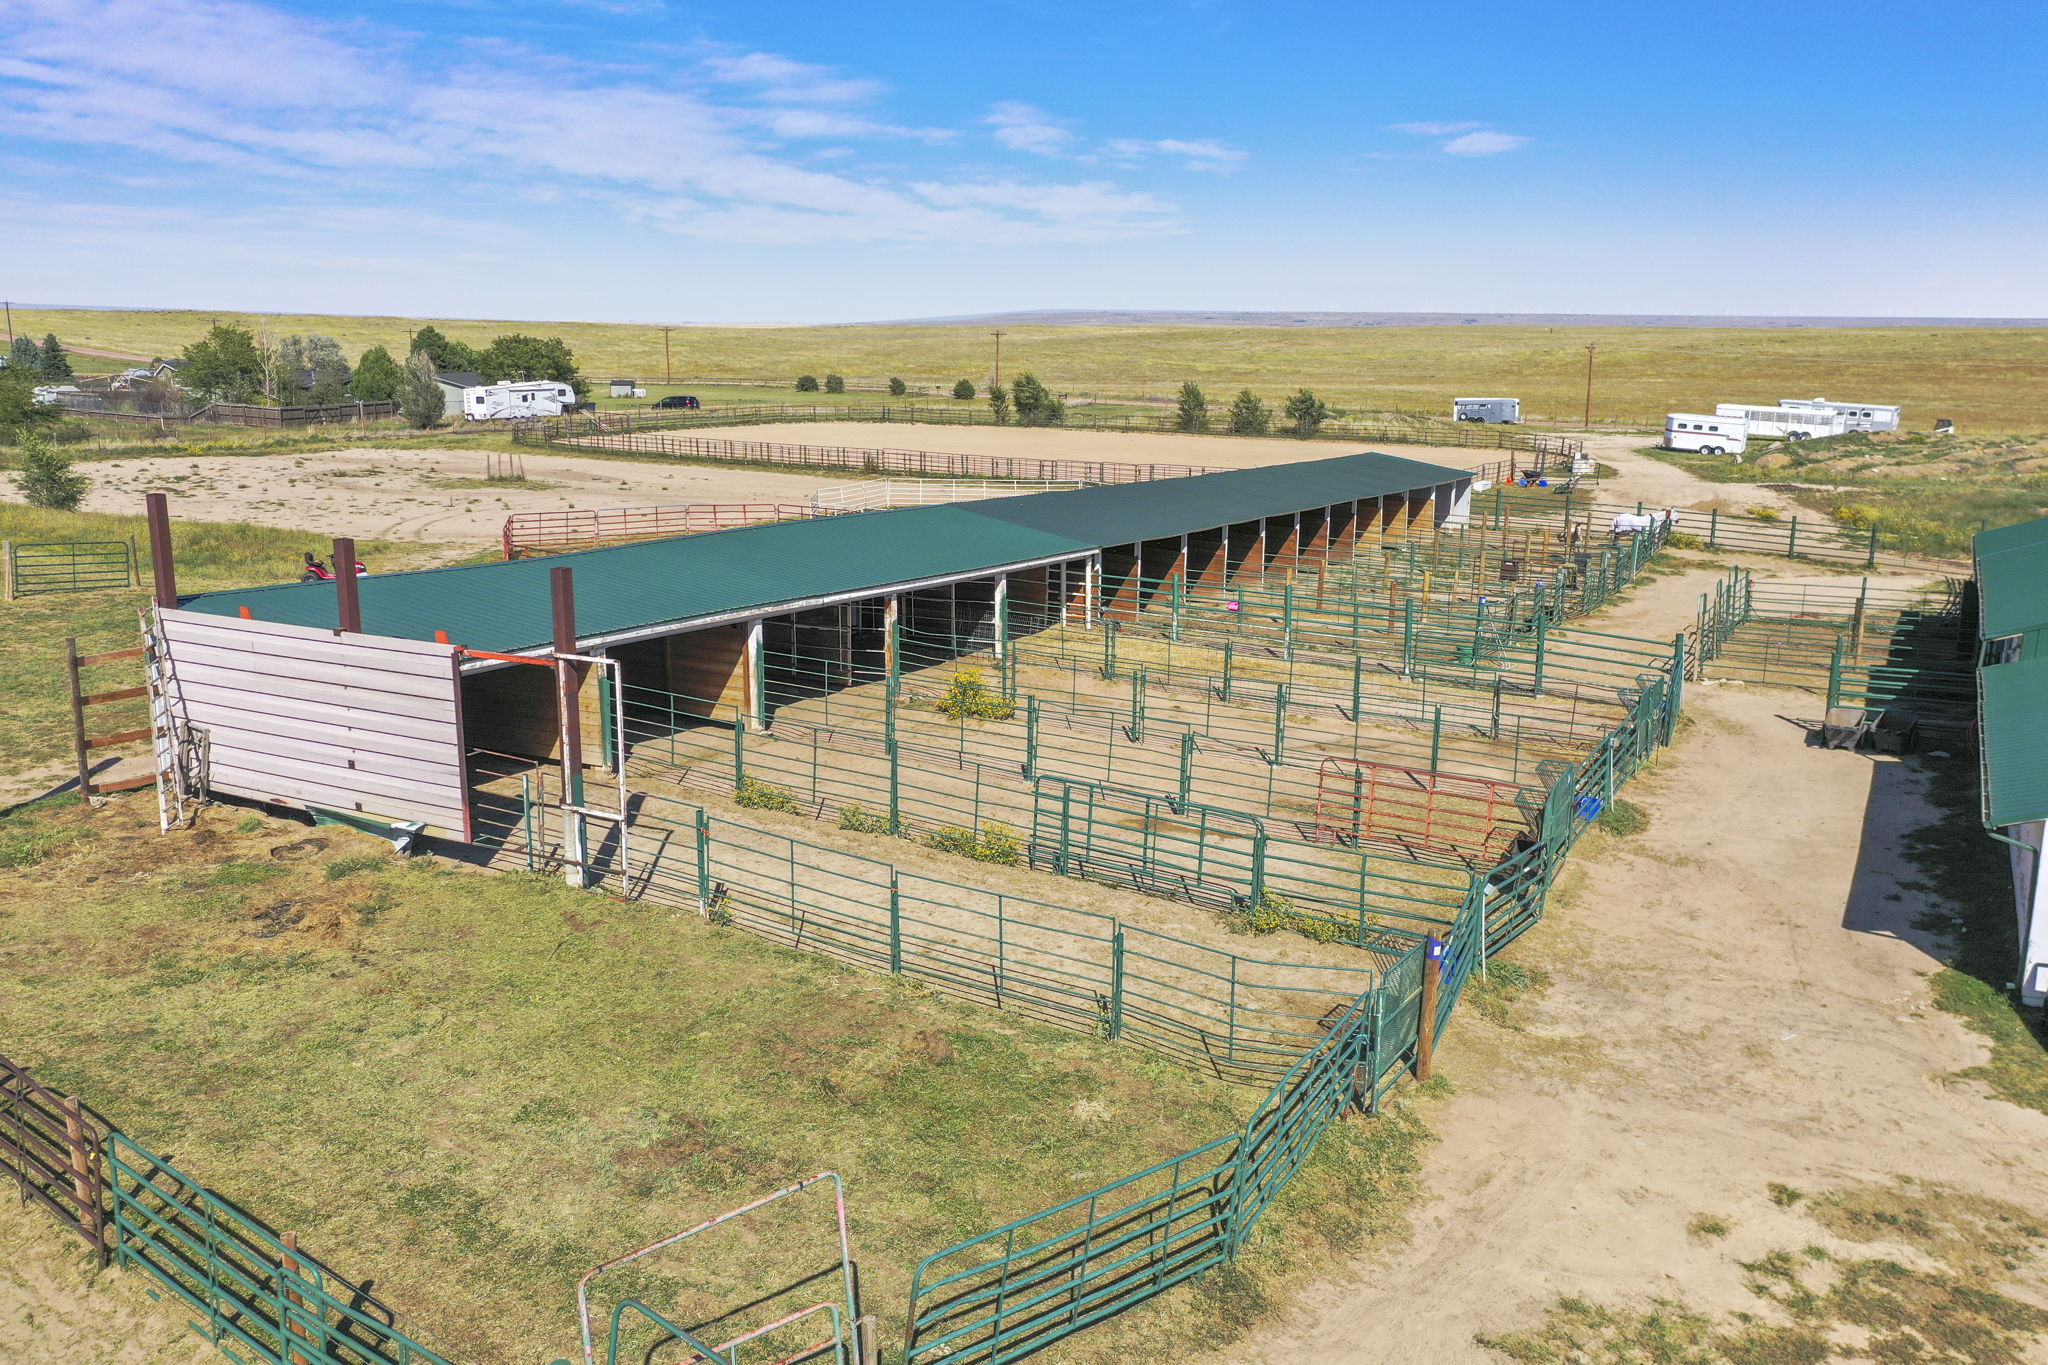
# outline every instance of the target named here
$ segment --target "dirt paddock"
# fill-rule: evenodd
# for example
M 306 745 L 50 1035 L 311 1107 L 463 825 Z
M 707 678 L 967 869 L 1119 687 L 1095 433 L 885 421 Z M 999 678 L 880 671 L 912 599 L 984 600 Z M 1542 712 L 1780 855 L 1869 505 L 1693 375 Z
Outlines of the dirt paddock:
M 426 542 L 495 541 L 510 512 L 675 503 L 800 503 L 832 478 L 815 470 L 789 473 L 530 453 L 520 455 L 526 482 L 488 485 L 485 453 L 450 449 L 359 449 L 243 456 L 153 457 L 96 462 L 83 468 L 94 481 L 82 507 L 91 512 L 136 513 L 146 491 L 170 492 L 174 519 L 298 526 L 330 535 Z M 11 485 L 0 485 L 0 497 L 21 500 Z

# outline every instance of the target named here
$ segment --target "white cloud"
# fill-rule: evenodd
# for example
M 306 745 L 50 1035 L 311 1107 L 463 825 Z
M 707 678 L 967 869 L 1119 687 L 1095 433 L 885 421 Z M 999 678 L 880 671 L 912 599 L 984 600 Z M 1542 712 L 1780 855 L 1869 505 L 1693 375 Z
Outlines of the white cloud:
M 995 105 L 982 121 L 995 129 L 994 138 L 1010 149 L 1045 156 L 1057 156 L 1065 153 L 1074 143 L 1074 133 L 1052 122 L 1043 111 L 1027 103 L 1007 101 Z
M 1479 130 L 1456 137 L 1445 143 L 1441 149 L 1449 155 L 1470 157 L 1493 155 L 1513 151 L 1527 144 L 1531 139 L 1525 136 L 1489 130 Z
M 918 172 L 851 162 L 829 169 L 803 153 L 781 154 L 777 139 L 946 141 L 949 130 L 897 127 L 847 110 L 880 94 L 881 84 L 766 52 L 697 51 L 671 66 L 608 69 L 534 68 L 375 30 L 313 20 L 239 0 L 5 0 L 17 16 L 0 67 L 0 136 L 124 148 L 166 170 L 197 165 L 233 175 L 242 189 L 274 197 L 288 184 L 301 204 L 340 172 L 354 202 L 407 208 L 458 178 L 465 192 L 529 201 L 535 188 L 680 233 L 740 241 L 936 241 L 978 243 L 1101 240 L 1177 230 L 1176 205 L 1105 182 L 1037 184 Z M 1059 155 L 1075 137 L 1032 106 L 1008 103 L 987 116 L 998 140 L 1017 150 Z M 1234 153 L 1220 144 L 1164 141 L 1148 146 L 1193 164 L 1226 165 Z
M 1104 146 L 1104 159 L 1123 164 L 1134 164 L 1153 156 L 1184 158 L 1185 169 L 1197 171 L 1223 171 L 1233 169 L 1248 158 L 1249 153 L 1213 140 L 1192 140 L 1170 139 L 1147 140 L 1122 138 L 1109 140 Z
M 1514 151 L 1528 144 L 1533 139 L 1522 135 L 1500 132 L 1483 123 L 1464 121 L 1460 122 L 1415 122 L 1390 125 L 1391 130 L 1424 137 L 1445 139 L 1439 145 L 1439 151 L 1451 156 L 1468 157 L 1488 156 Z
M 865 101 L 882 92 L 878 81 L 840 77 L 829 68 L 800 62 L 774 54 L 757 52 L 734 56 L 713 55 L 702 63 L 715 78 L 730 84 L 755 86 L 766 99 L 800 103 L 841 103 Z

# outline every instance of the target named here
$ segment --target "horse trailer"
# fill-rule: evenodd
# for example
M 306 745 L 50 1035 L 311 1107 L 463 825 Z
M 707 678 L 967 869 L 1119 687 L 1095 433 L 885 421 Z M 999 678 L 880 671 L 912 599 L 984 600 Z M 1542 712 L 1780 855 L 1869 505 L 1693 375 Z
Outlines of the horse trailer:
M 1782 408 L 1803 411 L 1820 411 L 1838 413 L 1846 419 L 1850 431 L 1890 431 L 1900 429 L 1901 411 L 1899 405 L 1835 402 L 1819 398 L 1809 399 L 1783 399 L 1777 404 Z
M 1847 418 L 1836 412 L 1773 406 L 1755 406 L 1723 403 L 1716 406 L 1715 413 L 1718 417 L 1743 419 L 1747 434 L 1754 437 L 1775 437 L 1799 440 L 1843 434 L 1850 429 Z
M 1662 448 L 1713 455 L 1728 454 L 1740 455 L 1746 448 L 1748 425 L 1743 419 L 1717 415 L 1674 413 L 1667 415 Z
M 1453 398 L 1454 419 L 1460 421 L 1495 423 L 1519 423 L 1521 419 L 1519 400 L 1512 398 Z

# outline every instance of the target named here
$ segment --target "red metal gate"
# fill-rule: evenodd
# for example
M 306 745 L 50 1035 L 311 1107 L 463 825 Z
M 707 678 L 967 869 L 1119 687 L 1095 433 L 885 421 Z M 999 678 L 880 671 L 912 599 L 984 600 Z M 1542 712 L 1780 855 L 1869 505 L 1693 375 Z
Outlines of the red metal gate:
M 822 515 L 807 504 L 669 504 L 632 507 L 546 510 L 514 513 L 507 519 L 502 535 L 503 557 L 508 560 L 534 554 L 548 554 L 641 540 L 654 539 Z
M 1318 841 L 1350 845 L 1378 843 L 1413 852 L 1447 854 L 1472 863 L 1493 862 L 1504 845 L 1527 826 L 1516 800 L 1522 789 L 1515 784 L 1439 771 L 1423 770 L 1363 760 L 1328 758 L 1320 764 L 1314 836 Z

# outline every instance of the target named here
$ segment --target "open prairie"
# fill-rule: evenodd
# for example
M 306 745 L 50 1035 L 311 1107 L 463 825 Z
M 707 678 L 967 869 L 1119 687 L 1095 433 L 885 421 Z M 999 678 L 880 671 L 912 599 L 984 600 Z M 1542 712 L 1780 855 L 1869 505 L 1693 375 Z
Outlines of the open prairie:
M 1924 429 L 1943 416 L 1970 430 L 2025 431 L 2048 427 L 2048 328 L 1745 329 L 1537 326 L 1273 328 L 1128 325 L 1004 327 L 1003 371 L 1033 371 L 1059 392 L 1125 397 L 1170 395 L 1183 380 L 1195 379 L 1217 400 L 1248 386 L 1271 400 L 1305 385 L 1344 408 L 1447 412 L 1454 395 L 1502 394 L 1521 397 L 1529 420 L 1578 423 L 1584 409 L 1587 346 L 1594 345 L 1593 419 L 1651 425 L 1670 410 L 1711 410 L 1712 403 L 1815 395 L 1904 405 L 1909 425 Z M 985 327 L 923 326 L 676 327 L 670 341 L 673 372 L 683 378 L 739 378 L 792 384 L 798 375 L 840 373 L 856 384 L 897 376 L 924 387 L 989 376 L 994 344 Z M 71 345 L 144 357 L 174 355 L 218 318 L 283 334 L 314 332 L 336 336 L 352 355 L 379 343 L 397 351 L 424 319 L 281 314 L 260 316 L 196 311 L 14 310 L 16 328 L 27 335 L 54 332 Z M 663 337 L 657 325 L 432 319 L 451 338 L 480 344 L 506 331 L 562 337 L 588 377 L 662 377 Z

